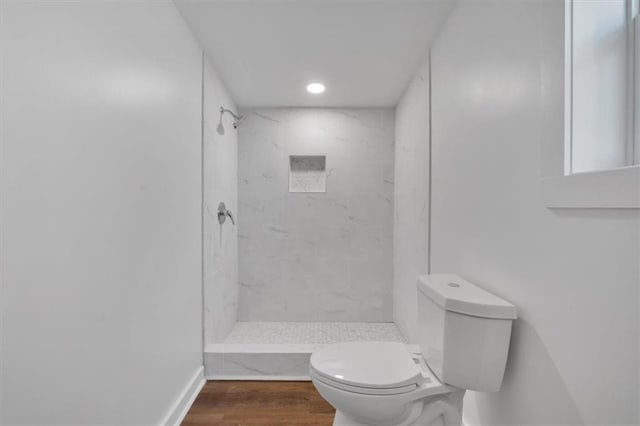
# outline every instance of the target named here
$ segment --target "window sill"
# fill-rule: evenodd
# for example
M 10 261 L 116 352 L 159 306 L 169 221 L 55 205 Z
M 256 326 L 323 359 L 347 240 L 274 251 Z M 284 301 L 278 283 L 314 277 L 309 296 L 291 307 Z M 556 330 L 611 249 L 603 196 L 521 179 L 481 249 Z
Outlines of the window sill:
M 547 178 L 543 179 L 541 183 L 541 200 L 544 206 L 550 208 L 640 208 L 640 166 L 636 165 L 622 168 Z

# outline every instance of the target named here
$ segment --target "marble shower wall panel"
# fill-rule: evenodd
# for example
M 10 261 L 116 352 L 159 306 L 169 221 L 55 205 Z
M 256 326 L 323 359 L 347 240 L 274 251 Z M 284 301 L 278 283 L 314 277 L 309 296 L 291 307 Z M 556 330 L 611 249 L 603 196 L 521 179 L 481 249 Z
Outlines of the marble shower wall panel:
M 392 286 L 394 122 L 394 109 L 328 109 L 288 108 L 284 109 L 251 109 L 242 111 L 246 118 L 239 130 L 239 292 L 238 321 L 392 321 Z M 289 193 L 289 155 L 326 155 L 326 193 Z
M 205 67 L 204 90 L 204 122 L 203 131 L 204 169 L 203 201 L 204 217 L 204 240 L 203 253 L 204 263 L 205 343 L 221 342 L 231 330 L 236 320 L 238 293 L 238 245 L 237 228 L 228 219 L 221 227 L 217 218 L 217 207 L 219 202 L 224 202 L 228 210 L 237 216 L 238 206 L 238 177 L 237 162 L 238 156 L 237 131 L 233 128 L 232 119 L 227 113 L 223 118 L 224 134 L 220 134 L 217 129 L 220 119 L 219 106 L 224 106 L 235 110 L 234 102 L 208 62 Z
M 393 286 L 395 322 L 408 340 L 413 341 L 417 322 L 416 283 L 418 277 L 427 273 L 428 266 L 429 210 L 429 125 L 429 59 L 427 55 L 397 107 L 396 112 L 395 178 L 396 186 L 394 202 L 394 282 Z

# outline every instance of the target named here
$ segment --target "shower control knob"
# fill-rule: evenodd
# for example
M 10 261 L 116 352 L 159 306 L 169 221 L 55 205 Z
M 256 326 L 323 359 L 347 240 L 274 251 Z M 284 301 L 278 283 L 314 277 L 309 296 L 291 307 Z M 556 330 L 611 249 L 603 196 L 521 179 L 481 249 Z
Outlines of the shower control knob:
M 231 221 L 234 226 L 235 222 L 232 214 L 231 211 L 227 210 L 224 202 L 220 202 L 218 206 L 218 213 L 217 213 L 219 224 L 222 224 L 221 225 L 225 223 L 227 216 Z

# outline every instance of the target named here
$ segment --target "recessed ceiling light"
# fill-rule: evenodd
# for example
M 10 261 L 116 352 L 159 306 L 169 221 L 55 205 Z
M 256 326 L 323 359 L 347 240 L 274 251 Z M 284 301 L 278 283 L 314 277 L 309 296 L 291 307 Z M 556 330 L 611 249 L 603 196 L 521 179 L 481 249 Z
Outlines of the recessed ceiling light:
M 307 91 L 313 94 L 319 94 L 324 92 L 325 90 L 325 86 L 321 83 L 315 82 L 307 85 L 307 88 L 306 86 Z

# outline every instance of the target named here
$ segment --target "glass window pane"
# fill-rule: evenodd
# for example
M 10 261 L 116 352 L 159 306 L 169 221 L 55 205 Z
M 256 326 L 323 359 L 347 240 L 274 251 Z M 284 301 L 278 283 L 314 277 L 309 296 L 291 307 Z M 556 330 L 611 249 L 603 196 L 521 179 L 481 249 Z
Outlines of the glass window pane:
M 615 168 L 626 165 L 627 129 L 627 61 L 626 0 L 573 0 L 573 32 L 572 36 L 573 50 L 573 90 L 572 109 L 573 113 L 572 140 L 572 173 Z

